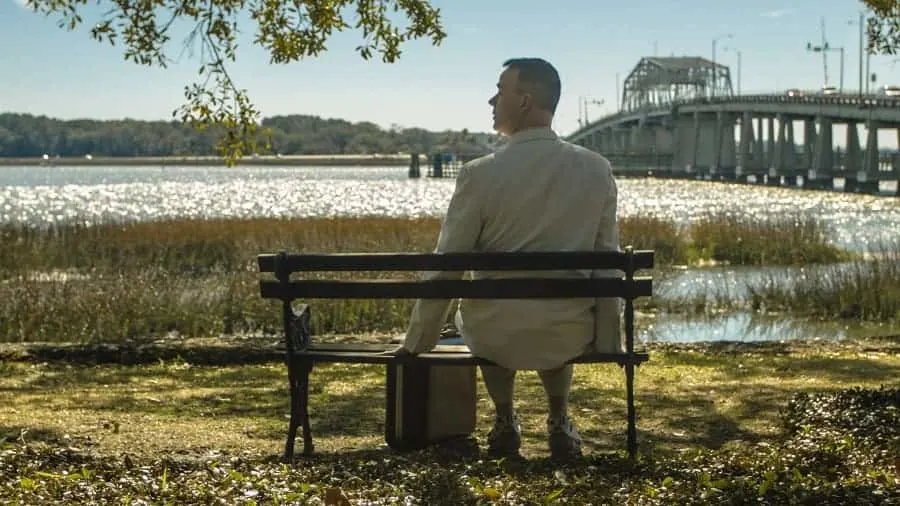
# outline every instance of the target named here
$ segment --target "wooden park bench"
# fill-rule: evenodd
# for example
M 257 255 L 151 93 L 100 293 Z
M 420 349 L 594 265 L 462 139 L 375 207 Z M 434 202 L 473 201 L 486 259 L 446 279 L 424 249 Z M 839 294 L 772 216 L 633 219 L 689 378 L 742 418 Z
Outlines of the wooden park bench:
M 274 274 L 275 279 L 260 280 L 261 297 L 282 300 L 286 354 L 291 400 L 291 411 L 284 453 L 284 460 L 292 461 L 297 428 L 302 426 L 303 454 L 313 453 L 308 401 L 310 370 L 318 362 L 386 364 L 450 365 L 469 366 L 492 363 L 470 354 L 465 346 L 439 345 L 432 351 L 414 356 L 395 357 L 381 353 L 397 346 L 388 344 L 312 343 L 309 304 L 293 305 L 294 300 L 329 299 L 453 299 L 461 298 L 516 299 L 617 297 L 624 300 L 625 351 L 618 353 L 589 352 L 570 361 L 574 363 L 615 363 L 623 367 L 626 376 L 627 418 L 627 450 L 632 459 L 637 450 L 634 396 L 634 368 L 649 359 L 649 354 L 634 350 L 634 298 L 652 295 L 652 278 L 635 276 L 636 271 L 654 267 L 654 251 L 635 251 L 629 247 L 621 252 L 589 252 L 446 253 L 441 254 L 385 253 L 303 254 L 262 254 L 258 256 L 259 272 Z M 371 272 L 407 271 L 524 271 L 573 270 L 619 270 L 625 275 L 594 278 L 514 278 L 469 280 L 375 279 L 360 280 L 328 279 L 290 279 L 293 273 L 366 271 Z M 387 366 L 388 382 L 397 379 L 391 377 L 392 368 Z M 394 416 L 389 408 L 386 417 Z M 390 445 L 390 434 L 385 433 Z

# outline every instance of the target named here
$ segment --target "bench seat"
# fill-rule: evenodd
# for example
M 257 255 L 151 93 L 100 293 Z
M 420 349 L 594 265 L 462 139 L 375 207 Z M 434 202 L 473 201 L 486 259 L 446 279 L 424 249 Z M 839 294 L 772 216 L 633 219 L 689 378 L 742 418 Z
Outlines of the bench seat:
M 301 359 L 319 363 L 326 362 L 380 364 L 390 364 L 404 361 L 402 357 L 398 358 L 379 354 L 397 348 L 397 344 L 316 343 L 312 343 L 300 354 Z M 445 345 L 439 344 L 434 350 L 414 356 L 409 359 L 432 365 L 494 365 L 491 361 L 473 356 L 465 345 Z M 649 361 L 649 354 L 645 352 L 625 353 L 600 353 L 592 352 L 580 356 L 568 362 L 574 364 L 597 363 L 615 363 L 619 365 L 631 364 L 636 365 Z

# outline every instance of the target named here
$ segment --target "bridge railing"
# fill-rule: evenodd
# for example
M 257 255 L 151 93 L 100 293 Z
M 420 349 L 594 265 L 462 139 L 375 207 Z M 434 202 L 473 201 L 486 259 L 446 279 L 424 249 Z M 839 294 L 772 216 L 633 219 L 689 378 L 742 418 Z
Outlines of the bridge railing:
M 880 95 L 866 95 L 860 96 L 856 94 L 852 95 L 846 94 L 822 95 L 807 95 L 791 96 L 784 94 L 743 95 L 724 97 L 702 98 L 686 101 L 673 102 L 672 106 L 689 105 L 719 104 L 724 103 L 771 103 L 794 104 L 829 105 L 844 105 L 863 106 L 883 108 L 900 108 L 900 97 L 895 97 Z
M 596 120 L 590 124 L 580 128 L 572 134 L 573 136 L 593 128 L 596 124 L 609 122 L 613 122 L 619 119 L 637 114 L 670 111 L 675 112 L 680 106 L 746 103 L 761 104 L 796 104 L 854 106 L 864 108 L 900 108 L 900 96 L 872 95 L 863 95 L 846 93 L 840 94 L 824 95 L 820 93 L 789 95 L 785 93 L 771 94 L 747 94 L 716 97 L 707 97 L 684 100 L 677 100 L 663 107 L 651 106 L 620 111 Z

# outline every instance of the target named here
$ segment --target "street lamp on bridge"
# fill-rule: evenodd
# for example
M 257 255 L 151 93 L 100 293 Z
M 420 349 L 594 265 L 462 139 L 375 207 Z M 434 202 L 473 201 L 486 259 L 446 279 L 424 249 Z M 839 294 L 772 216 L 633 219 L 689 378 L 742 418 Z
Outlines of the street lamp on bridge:
M 738 50 L 731 47 L 727 47 L 722 51 L 728 52 L 732 52 L 736 53 L 737 57 L 737 94 L 741 96 L 741 78 L 742 56 L 742 51 Z
M 620 93 L 620 74 L 618 71 L 616 74 L 616 107 L 615 112 L 621 111 L 621 103 L 622 105 L 621 99 L 622 95 Z
M 712 58 L 714 81 L 718 76 L 718 69 L 716 63 L 716 52 L 717 42 L 726 39 L 730 39 L 734 36 L 730 33 L 728 34 L 721 35 L 712 39 Z M 710 91 L 710 95 L 713 96 L 715 95 L 715 87 L 714 85 Z
M 605 100 L 601 99 L 597 100 L 590 97 L 580 96 L 579 99 L 579 110 L 580 112 L 579 123 L 581 126 L 585 126 L 589 124 L 588 109 L 588 105 L 596 105 L 601 106 L 605 104 Z
M 844 87 L 844 47 L 832 47 L 826 42 L 819 46 L 814 46 L 808 42 L 807 51 L 817 53 L 821 52 L 826 53 L 830 51 L 839 51 L 840 53 L 839 87 L 839 91 L 842 95 Z M 826 66 L 825 83 L 826 87 L 828 83 L 827 67 Z
M 861 99 L 864 92 L 865 85 L 865 93 L 868 94 L 870 77 L 869 74 L 869 66 L 871 53 L 865 49 L 865 32 L 866 20 L 865 13 L 861 10 L 858 21 L 848 20 L 847 25 L 858 25 L 859 31 L 859 53 L 858 57 L 859 73 L 859 95 Z M 864 74 L 863 65 L 865 61 L 865 71 L 866 79 L 864 80 Z

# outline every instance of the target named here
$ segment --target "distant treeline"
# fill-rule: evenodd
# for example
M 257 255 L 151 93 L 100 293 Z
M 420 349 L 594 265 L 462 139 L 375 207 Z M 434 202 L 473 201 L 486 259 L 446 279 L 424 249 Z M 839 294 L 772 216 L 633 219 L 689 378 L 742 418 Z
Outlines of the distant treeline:
M 39 157 L 45 154 L 62 157 L 103 156 L 137 157 L 142 156 L 191 156 L 214 155 L 219 133 L 215 128 L 200 131 L 176 121 L 102 120 L 63 120 L 27 114 L 1 113 L 0 118 L 0 157 Z M 434 153 L 439 152 L 480 155 L 490 152 L 498 139 L 496 135 L 470 132 L 466 130 L 435 132 L 417 128 L 382 128 L 371 122 L 352 123 L 344 120 L 301 115 L 266 117 L 261 126 L 268 130 L 271 143 L 269 154 L 296 155 L 307 154 L 386 154 L 402 152 Z

